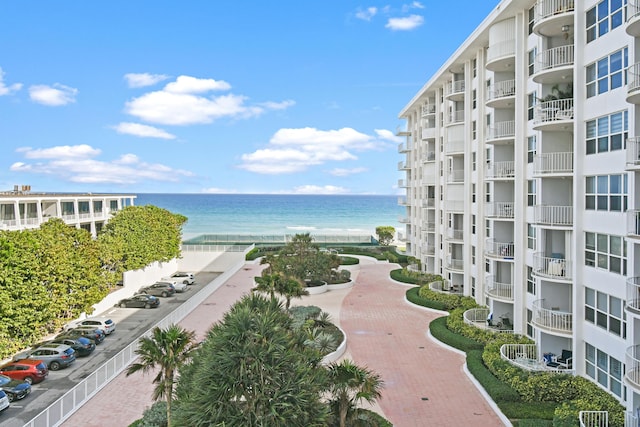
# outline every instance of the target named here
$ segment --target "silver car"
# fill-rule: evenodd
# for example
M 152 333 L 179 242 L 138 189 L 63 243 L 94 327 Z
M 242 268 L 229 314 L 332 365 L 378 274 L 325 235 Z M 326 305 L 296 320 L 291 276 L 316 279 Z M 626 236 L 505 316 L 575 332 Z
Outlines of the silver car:
M 68 345 L 62 344 L 45 344 L 40 347 L 20 353 L 14 356 L 14 361 L 25 359 L 33 359 L 43 361 L 47 366 L 49 370 L 54 371 L 67 367 L 73 363 L 76 359 L 75 351 Z

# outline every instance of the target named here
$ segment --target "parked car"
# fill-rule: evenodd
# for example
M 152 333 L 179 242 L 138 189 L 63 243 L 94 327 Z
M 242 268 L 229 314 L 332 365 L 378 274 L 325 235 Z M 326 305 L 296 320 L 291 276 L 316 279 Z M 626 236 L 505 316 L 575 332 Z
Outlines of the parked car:
M 154 308 L 160 306 L 160 300 L 156 297 L 151 295 L 145 294 L 136 294 L 131 297 L 120 300 L 116 305 L 122 308 Z
M 8 408 L 9 408 L 10 404 L 10 403 L 9 399 L 7 395 L 4 391 L 0 390 L 0 412 L 2 412 Z
M 91 340 L 95 345 L 99 345 L 105 340 L 106 335 L 101 329 L 90 326 L 81 326 L 69 330 L 58 335 L 56 338 L 72 338 L 83 337 Z
M 76 353 L 76 357 L 82 357 L 90 355 L 95 349 L 96 345 L 92 339 L 87 338 L 83 336 L 73 337 L 60 336 L 48 341 L 47 341 L 42 344 L 65 344 L 70 346 Z
M 13 361 L 18 361 L 26 359 L 41 360 L 46 364 L 49 370 L 55 371 L 61 368 L 69 367 L 76 359 L 75 351 L 70 346 L 63 344 L 49 344 L 14 355 Z
M 185 284 L 190 285 L 194 284 L 195 280 L 195 276 L 194 273 L 188 272 L 175 272 L 170 276 L 165 279 L 167 279 L 174 280 Z
M 31 392 L 31 385 L 27 382 L 13 379 L 9 377 L 4 375 L 0 375 L 0 390 L 5 392 L 10 402 L 23 399 Z
M 13 379 L 27 382 L 31 384 L 35 384 L 44 380 L 48 375 L 49 371 L 46 365 L 42 360 L 32 359 L 23 359 L 25 360 L 14 361 L 0 367 L 0 374 L 7 376 Z
M 79 327 L 80 326 L 91 326 L 102 330 L 106 335 L 110 335 L 112 333 L 116 330 L 116 326 L 115 322 L 111 319 L 106 317 L 90 317 L 92 318 L 81 319 L 72 321 L 65 325 L 64 330 L 67 330 Z
M 139 291 L 139 293 L 142 293 L 155 296 L 169 297 L 175 294 L 175 288 L 170 284 L 166 282 L 159 282 L 148 286 L 143 287 Z
M 175 280 L 171 279 L 161 279 L 161 280 L 155 283 L 156 284 L 161 283 L 165 283 L 171 285 L 175 290 L 175 292 L 181 293 L 187 290 L 188 285 L 182 282 L 179 282 Z

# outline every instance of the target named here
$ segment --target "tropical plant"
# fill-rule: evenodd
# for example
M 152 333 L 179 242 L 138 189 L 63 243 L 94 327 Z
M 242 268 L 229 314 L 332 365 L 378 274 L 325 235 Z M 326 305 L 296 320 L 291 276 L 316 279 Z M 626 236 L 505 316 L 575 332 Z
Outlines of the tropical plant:
M 289 277 L 285 277 L 280 280 L 276 281 L 275 292 L 284 297 L 286 301 L 285 308 L 289 310 L 292 298 L 301 298 L 304 296 L 309 295 L 309 293 L 299 280 Z
M 384 383 L 380 376 L 367 368 L 358 366 L 349 360 L 345 359 L 338 363 L 333 363 L 328 366 L 329 379 L 329 402 L 332 413 L 339 421 L 339 426 L 344 427 L 354 425 L 354 421 L 358 419 L 359 411 L 358 405 L 362 400 L 372 404 L 381 397 L 381 393 Z
M 391 226 L 378 226 L 375 230 L 376 234 L 378 238 L 378 241 L 381 246 L 388 246 L 393 240 L 396 232 L 395 227 Z
M 194 332 L 186 330 L 172 323 L 166 330 L 157 327 L 152 330 L 151 336 L 141 338 L 139 347 L 135 352 L 139 357 L 139 361 L 129 366 L 126 372 L 127 376 L 139 371 L 145 373 L 158 367 L 159 369 L 153 381 L 155 385 L 153 399 L 157 401 L 164 398 L 166 402 L 167 425 L 171 427 L 172 423 L 171 411 L 174 392 L 175 376 L 181 366 L 188 362 L 196 345 Z

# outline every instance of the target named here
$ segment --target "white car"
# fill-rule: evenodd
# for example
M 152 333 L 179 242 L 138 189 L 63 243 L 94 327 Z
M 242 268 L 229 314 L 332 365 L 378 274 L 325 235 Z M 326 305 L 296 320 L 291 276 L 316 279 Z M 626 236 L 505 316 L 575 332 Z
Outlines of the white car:
M 177 293 L 181 293 L 184 292 L 187 288 L 187 284 L 183 283 L 184 282 L 179 282 L 173 279 L 168 278 L 164 278 L 160 280 L 155 283 L 166 283 L 172 285 Z
M 66 331 L 80 327 L 85 326 L 93 327 L 95 329 L 100 329 L 107 335 L 113 333 L 116 329 L 116 324 L 110 318 L 104 317 L 92 317 L 84 319 L 80 319 L 70 322 L 66 326 L 65 324 L 64 330 Z
M 10 406 L 10 402 L 8 397 L 6 393 L 4 391 L 0 390 L 0 412 L 2 412 Z
M 167 279 L 168 280 L 174 280 L 185 284 L 190 285 L 194 284 L 195 280 L 195 276 L 194 273 L 190 272 L 175 272 L 170 276 L 161 280 L 163 280 Z

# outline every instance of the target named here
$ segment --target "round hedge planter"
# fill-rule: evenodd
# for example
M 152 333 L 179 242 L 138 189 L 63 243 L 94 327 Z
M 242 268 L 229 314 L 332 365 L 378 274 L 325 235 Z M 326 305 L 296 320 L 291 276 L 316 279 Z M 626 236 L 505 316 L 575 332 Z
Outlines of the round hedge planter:
M 347 345 L 347 335 L 345 331 L 337 325 L 335 325 L 342 333 L 344 337 L 343 341 L 340 344 L 335 351 L 324 356 L 321 363 L 326 365 L 332 363 L 336 361 L 343 356 L 346 351 Z
M 336 284 L 327 284 L 328 290 L 334 290 L 347 289 L 353 287 L 353 282 L 354 281 L 350 280 L 348 282 Z
M 328 287 L 329 285 L 325 282 L 322 283 L 324 284 L 317 286 L 307 286 L 304 288 L 308 291 L 309 295 L 314 295 L 321 294 L 327 292 L 329 288 Z

